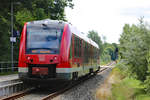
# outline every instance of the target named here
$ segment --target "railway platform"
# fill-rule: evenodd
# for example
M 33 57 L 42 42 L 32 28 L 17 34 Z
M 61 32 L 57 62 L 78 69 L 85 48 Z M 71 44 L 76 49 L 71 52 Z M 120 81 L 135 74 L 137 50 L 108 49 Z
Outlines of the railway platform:
M 8 75 L 0 76 L 0 83 L 3 82 L 8 81 L 17 80 L 18 78 L 18 74 L 10 74 L 12 75 Z
M 20 92 L 21 91 L 27 88 L 28 87 L 24 85 L 22 81 L 19 80 L 18 74 L 10 74 L 12 75 L 8 75 L 0 76 L 0 100 L 1 100 L 1 98 L 6 96 L 6 97 L 14 93 Z

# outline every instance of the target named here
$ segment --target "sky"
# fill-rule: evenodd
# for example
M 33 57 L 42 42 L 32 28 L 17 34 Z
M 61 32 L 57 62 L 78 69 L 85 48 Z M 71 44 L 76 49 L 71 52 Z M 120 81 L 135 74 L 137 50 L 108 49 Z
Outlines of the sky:
M 65 9 L 66 16 L 67 20 L 80 30 L 81 32 L 88 33 L 88 31 L 93 30 L 97 31 L 101 37 L 104 36 L 106 37 L 106 41 L 110 43 L 119 43 L 119 39 L 122 32 L 122 31 L 124 24 L 130 24 L 130 25 L 139 23 L 138 19 L 143 16 L 144 16 L 144 21 L 150 22 L 150 0 L 73 0 L 74 6 L 74 8 L 73 9 L 69 8 L 69 7 Z

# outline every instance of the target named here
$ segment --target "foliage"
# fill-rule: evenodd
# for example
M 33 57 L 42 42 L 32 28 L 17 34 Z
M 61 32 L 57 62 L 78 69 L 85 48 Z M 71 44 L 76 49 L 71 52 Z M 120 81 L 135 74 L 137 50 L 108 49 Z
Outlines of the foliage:
M 149 51 L 150 45 L 149 47 L 150 39 L 150 32 L 143 23 L 144 22 L 140 21 L 143 22 L 138 25 L 134 25 L 130 26 L 131 25 L 126 24 L 123 29 L 123 32 L 120 39 L 120 49 L 119 47 L 120 58 L 124 60 L 126 65 L 128 66 L 131 73 L 131 75 L 135 75 L 136 77 L 136 79 L 143 81 L 146 79 L 147 73 L 148 68 L 147 55 Z
M 143 95 L 148 98 L 150 99 L 150 98 L 149 96 L 145 94 L 144 88 L 141 84 L 141 81 L 131 78 L 127 77 L 125 78 L 118 83 L 113 84 L 112 91 L 112 100 L 134 100 L 134 98 L 138 98 L 142 95 Z M 146 100 L 143 98 L 141 99 L 135 99 L 138 100 Z
M 118 57 L 118 47 L 116 43 L 111 43 L 113 44 L 107 43 L 105 42 L 103 45 L 104 51 L 103 52 L 103 56 L 108 55 L 110 56 L 110 60 L 111 60 L 115 61 Z
M 145 86 L 145 89 L 149 95 L 150 91 L 150 50 L 147 55 L 148 68 L 146 79 L 144 82 Z
M 10 32 L 9 31 L 10 27 L 9 26 L 9 22 L 5 17 L 1 16 L 0 17 L 0 36 L 1 34 L 0 39 L 0 59 L 3 59 L 1 60 L 6 59 L 11 60 L 9 59 L 10 57 L 10 53 L 11 55 L 10 51 L 10 47 L 9 43 L 10 45 L 9 40 Z
M 112 91 L 112 96 L 110 100 L 149 100 L 150 98 L 150 96 L 146 94 L 145 89 L 144 91 L 144 86 L 141 81 L 134 79 L 136 78 L 132 78 L 128 77 L 128 75 L 125 76 L 121 73 L 124 73 L 124 70 L 121 68 L 120 70 L 120 67 L 125 67 L 124 66 L 124 65 L 120 63 L 119 65 L 118 65 L 114 68 L 113 69 L 111 73 L 113 76 L 114 74 L 115 79 L 114 77 L 114 84 L 112 84 L 112 88 L 111 91 L 112 89 L 111 93 Z
M 108 54 L 104 54 L 101 56 L 101 60 L 99 61 L 101 61 L 101 65 L 105 65 L 109 63 L 110 61 L 111 63 L 111 56 Z
M 124 67 L 126 67 L 127 70 L 126 71 L 128 74 L 136 79 L 141 80 L 144 84 L 145 89 L 146 93 L 150 94 L 150 44 L 150 28 L 149 30 L 146 24 L 144 24 L 143 19 L 139 19 L 140 23 L 139 25 L 133 25 L 131 26 L 127 24 L 124 26 L 122 36 L 121 34 L 119 50 L 120 57 L 120 61 L 123 61 Z M 147 95 L 146 97 L 142 95 L 139 98 L 143 97 L 147 98 Z
M 101 64 L 101 65 L 106 64 L 113 60 L 115 61 L 118 57 L 117 54 L 118 56 L 118 52 L 117 49 L 118 51 L 117 47 L 118 48 L 117 44 L 113 43 L 112 44 L 105 42 L 103 43 L 100 36 L 97 34 L 99 33 L 93 30 L 92 30 L 88 32 L 88 37 L 92 39 L 95 43 L 97 43 L 100 49 Z
M 116 63 L 116 67 L 121 71 L 118 72 L 122 72 L 119 74 L 122 74 L 123 77 L 129 76 L 130 78 L 130 72 L 127 66 L 128 65 L 126 65 L 124 60 L 119 60 L 117 64 Z
M 105 42 L 103 45 L 104 50 L 103 51 L 102 55 L 101 56 L 101 65 L 107 64 L 107 63 L 111 62 L 112 58 L 111 60 L 111 53 L 113 52 L 112 48 L 113 48 L 111 44 Z
M 25 22 L 32 21 L 34 20 L 34 18 L 31 12 L 26 9 L 22 9 L 24 10 L 17 12 L 16 17 L 16 22 L 22 26 L 23 26 Z M 40 17 L 38 16 L 37 16 L 38 18 Z
M 88 37 L 92 39 L 95 43 L 97 43 L 100 49 L 100 56 L 102 54 L 103 50 L 102 42 L 101 37 L 97 34 L 99 33 L 93 30 L 92 30 L 88 32 Z
M 10 61 L 11 51 L 11 44 L 9 40 L 9 38 L 11 35 L 11 26 L 10 22 L 11 16 L 11 9 L 10 11 L 11 6 L 11 2 L 13 2 L 14 21 L 14 30 L 19 30 L 21 33 L 22 29 L 22 28 L 25 22 L 29 21 L 38 20 L 49 18 L 55 20 L 65 20 L 66 22 L 65 12 L 65 8 L 68 7 L 73 8 L 74 4 L 73 6 L 72 0 L 1 0 L 0 7 L 0 28 L 0 61 Z M 19 47 L 19 43 L 15 43 L 14 46 L 14 55 L 16 61 L 18 58 Z M 19 36 L 17 39 L 17 42 L 19 42 Z

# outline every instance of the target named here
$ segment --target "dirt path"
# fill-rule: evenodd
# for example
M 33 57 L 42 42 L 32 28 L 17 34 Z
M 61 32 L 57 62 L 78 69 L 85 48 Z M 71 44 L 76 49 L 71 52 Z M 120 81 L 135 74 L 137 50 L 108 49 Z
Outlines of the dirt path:
M 112 84 L 116 83 L 116 78 L 115 80 L 116 76 L 114 74 L 110 74 L 107 79 L 106 79 L 102 85 L 99 85 L 101 86 L 97 89 L 96 94 L 96 96 L 97 100 L 107 100 L 112 96 L 111 92 Z

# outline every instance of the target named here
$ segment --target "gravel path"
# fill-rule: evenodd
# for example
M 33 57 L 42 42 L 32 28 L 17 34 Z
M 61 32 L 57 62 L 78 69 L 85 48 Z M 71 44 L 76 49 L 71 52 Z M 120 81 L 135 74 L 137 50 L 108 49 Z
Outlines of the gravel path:
M 61 95 L 53 99 L 54 100 L 96 100 L 96 89 L 99 88 L 100 85 L 102 84 L 109 74 L 109 73 L 111 70 L 111 68 L 108 68 L 108 69 L 102 72 L 97 74 L 97 75 L 81 84 L 73 88 Z

